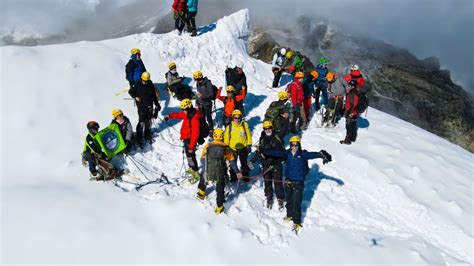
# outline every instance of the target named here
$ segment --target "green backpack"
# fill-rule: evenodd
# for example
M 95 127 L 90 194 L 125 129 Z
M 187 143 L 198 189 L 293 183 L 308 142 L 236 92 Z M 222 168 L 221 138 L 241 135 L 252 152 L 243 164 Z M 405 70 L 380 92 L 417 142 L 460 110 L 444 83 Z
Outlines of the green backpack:
M 227 165 L 225 159 L 225 155 L 226 147 L 224 146 L 210 143 L 207 149 L 206 158 L 206 168 L 207 180 L 212 181 L 216 181 L 225 176 L 227 172 Z

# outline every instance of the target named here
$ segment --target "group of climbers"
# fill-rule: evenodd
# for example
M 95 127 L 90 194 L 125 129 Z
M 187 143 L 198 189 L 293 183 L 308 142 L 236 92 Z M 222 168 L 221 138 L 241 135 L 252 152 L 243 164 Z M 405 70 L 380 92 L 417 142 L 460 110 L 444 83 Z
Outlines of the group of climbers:
M 195 95 L 190 86 L 182 82 L 186 79 L 178 75 L 176 62 L 169 63 L 168 71 L 165 75 L 168 92 L 179 100 L 181 111 L 164 115 L 164 122 L 173 119 L 182 120 L 180 135 L 189 168 L 186 172 L 191 183 L 199 182 L 197 189 L 197 198 L 205 200 L 207 187 L 211 181 L 216 183 L 216 214 L 224 212 L 225 193 L 224 189 L 227 183 L 239 181 L 249 182 L 252 178 L 249 174 L 259 160 L 261 165 L 267 208 L 272 209 L 276 198 L 279 210 L 286 210 L 285 220 L 293 221 L 293 230 L 298 231 L 301 227 L 301 205 L 305 177 L 309 170 L 308 159 L 322 158 L 324 164 L 331 161 L 331 155 L 325 151 L 311 152 L 302 149 L 300 133 L 308 128 L 312 105 L 317 112 L 324 105 L 323 123 L 335 124 L 340 116 L 344 116 L 346 121 L 346 137 L 339 143 L 350 144 L 357 139 L 357 119 L 367 107 L 368 101 L 363 88 L 365 83 L 358 65 L 352 65 L 349 74 L 336 82 L 337 76 L 328 69 L 329 59 L 322 57 L 315 69 L 308 71 L 304 70 L 302 56 L 296 52 L 282 48 L 277 51 L 274 57 L 272 70 L 274 74 L 273 87 L 278 87 L 283 71 L 293 76 L 292 82 L 283 90 L 278 93 L 278 99 L 270 104 L 265 113 L 262 130 L 254 156 L 250 159 L 252 151 L 252 133 L 244 117 L 244 104 L 248 89 L 242 62 L 237 62 L 234 67 L 225 69 L 226 84 L 224 96 L 222 87 L 217 88 L 199 69 L 192 76 L 196 86 Z M 114 109 L 112 122 L 120 133 L 124 143 L 124 152 L 130 151 L 136 144 L 142 148 L 146 142 L 153 143 L 151 131 L 152 120 L 157 118 L 161 109 L 159 90 L 154 86 L 142 60 L 140 49 L 132 48 L 130 61 L 126 64 L 126 78 L 130 86 L 129 93 L 136 105 L 138 113 L 138 122 L 135 135 L 130 121 L 120 109 Z M 115 171 L 109 162 L 102 144 L 97 138 L 99 131 L 99 123 L 92 121 L 87 124 L 88 133 L 84 145 L 83 162 L 88 164 L 92 180 L 108 180 L 100 173 L 100 169 Z M 222 122 L 214 121 L 213 114 L 216 98 L 223 103 Z M 197 2 L 175 0 L 173 6 L 179 17 L 183 14 L 184 3 Z M 198 145 L 203 144 L 202 140 L 209 136 L 211 141 L 204 146 L 199 162 L 196 156 Z M 288 142 L 290 148 L 286 149 L 285 138 Z M 229 170 L 226 161 L 230 163 Z
M 310 119 L 312 105 L 315 113 L 321 110 L 322 120 L 321 126 L 334 126 L 343 115 L 346 120 L 346 137 L 339 142 L 342 144 L 350 144 L 356 140 L 357 134 L 357 119 L 368 107 L 367 91 L 365 86 L 365 80 L 361 73 L 359 66 L 355 64 L 350 67 L 350 73 L 337 81 L 338 79 L 334 72 L 329 71 L 328 66 L 330 62 L 327 58 L 323 57 L 319 58 L 319 64 L 312 70 L 305 72 L 302 66 L 301 56 L 296 52 L 283 48 L 279 48 L 274 55 L 272 65 L 272 70 L 274 74 L 273 87 L 278 87 L 283 71 L 294 77 L 292 81 L 286 88 L 291 100 L 290 114 L 290 133 L 296 133 L 300 130 L 306 130 Z
M 191 36 L 197 36 L 196 24 L 195 19 L 198 9 L 198 0 L 174 0 L 172 6 L 173 15 L 175 22 L 175 29 L 179 31 L 180 35 L 187 25 L 187 32 L 191 32 Z

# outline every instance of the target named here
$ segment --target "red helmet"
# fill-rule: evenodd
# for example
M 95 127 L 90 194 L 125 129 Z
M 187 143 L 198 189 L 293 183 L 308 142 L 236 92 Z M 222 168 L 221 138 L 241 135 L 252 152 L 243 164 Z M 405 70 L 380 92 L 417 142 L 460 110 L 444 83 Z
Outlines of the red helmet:
M 87 128 L 89 131 L 93 130 L 98 131 L 99 127 L 100 127 L 98 123 L 95 121 L 89 121 L 87 124 Z
M 293 73 L 296 69 L 294 65 L 290 65 L 288 68 L 288 72 L 291 73 Z

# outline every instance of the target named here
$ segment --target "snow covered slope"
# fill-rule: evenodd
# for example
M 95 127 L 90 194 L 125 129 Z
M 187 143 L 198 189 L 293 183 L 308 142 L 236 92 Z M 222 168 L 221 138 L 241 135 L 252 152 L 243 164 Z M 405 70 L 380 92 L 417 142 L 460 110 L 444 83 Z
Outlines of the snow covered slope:
M 343 146 L 338 143 L 345 133 L 343 122 L 334 129 L 318 128 L 319 118 L 314 117 L 302 140 L 304 148 L 310 150 L 325 149 L 333 155 L 334 162 L 323 166 L 319 160 L 311 161 L 304 194 L 304 226 L 299 236 L 292 234 L 289 224 L 282 222 L 283 213 L 264 208 L 263 182 L 255 181 L 232 196 L 226 204 L 226 213 L 219 216 L 214 215 L 215 193 L 211 192 L 209 202 L 201 203 L 194 198 L 196 187 L 189 185 L 149 185 L 138 193 L 124 183 L 121 190 L 110 183 L 88 182 L 88 171 L 81 166 L 80 154 L 86 133 L 85 125 L 88 120 L 97 120 L 103 127 L 110 122 L 112 108 L 122 108 L 135 124 L 138 119 L 132 101 L 124 100 L 128 95 L 115 96 L 126 84 L 124 70 L 131 46 L 141 48 L 144 61 L 162 95 L 162 115 L 178 109 L 179 103 L 167 96 L 162 86 L 167 63 L 173 60 L 177 62 L 179 73 L 189 77 L 199 68 L 217 85 L 224 85 L 224 68 L 237 60 L 244 60 L 250 93 L 245 103 L 254 141 L 258 140 L 264 110 L 276 98 L 277 90 L 266 89 L 272 80 L 271 66 L 248 57 L 245 48 L 249 16 L 246 9 L 201 29 L 200 36 L 193 38 L 173 32 L 164 35 L 142 34 L 113 40 L 33 47 L 0 47 L 2 102 L 1 160 L 2 226 L 1 263 L 222 263 L 226 264 L 237 263 L 369 263 L 376 264 L 399 263 L 473 263 L 473 227 L 472 184 L 474 156 L 461 148 L 403 121 L 371 108 L 367 119 L 362 119 L 359 139 L 355 145 Z M 163 123 L 155 125 L 154 132 L 157 141 L 143 152 L 133 153 L 132 157 L 147 168 L 145 174 L 152 179 L 163 172 L 174 182 L 181 180 L 182 156 L 178 132 L 180 124 L 171 123 L 171 127 Z M 137 176 L 141 174 L 128 157 L 115 161 Z

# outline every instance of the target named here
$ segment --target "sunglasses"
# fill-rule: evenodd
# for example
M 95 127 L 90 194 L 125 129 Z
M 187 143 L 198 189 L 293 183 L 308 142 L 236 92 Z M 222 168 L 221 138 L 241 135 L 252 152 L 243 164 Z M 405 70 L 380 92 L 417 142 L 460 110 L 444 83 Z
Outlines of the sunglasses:
M 271 127 L 262 128 L 266 131 L 269 130 L 272 130 L 272 127 Z
M 290 146 L 293 147 L 297 147 L 300 145 L 297 143 L 291 143 Z
M 240 116 L 234 116 L 233 119 L 238 119 L 239 120 L 243 118 Z

